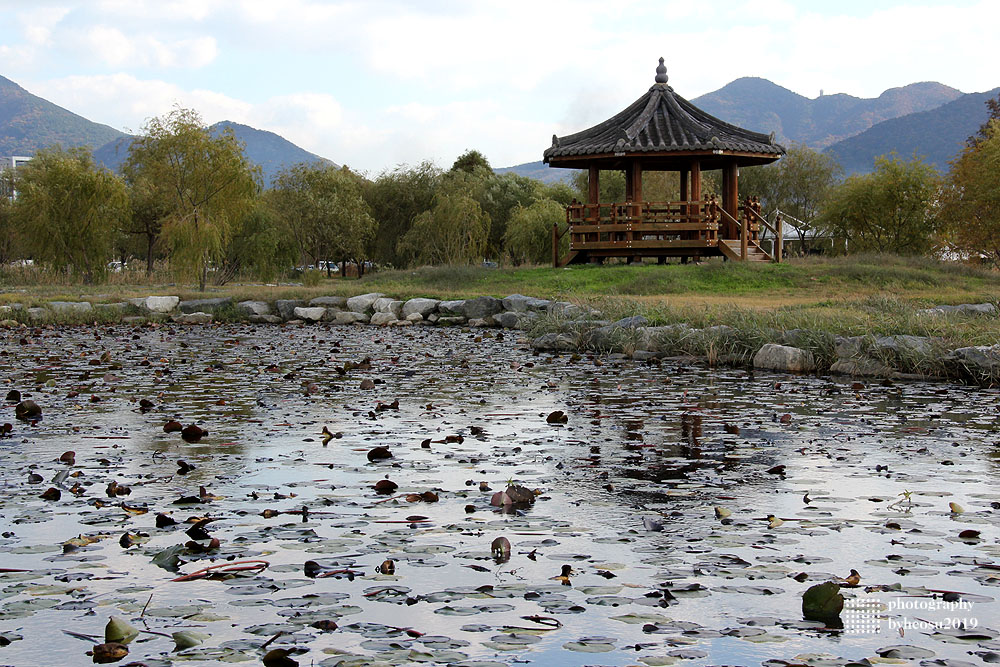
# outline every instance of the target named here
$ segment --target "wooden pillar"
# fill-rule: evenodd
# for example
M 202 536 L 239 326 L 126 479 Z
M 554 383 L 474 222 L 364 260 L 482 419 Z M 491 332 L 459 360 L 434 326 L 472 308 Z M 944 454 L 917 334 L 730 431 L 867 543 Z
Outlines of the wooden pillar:
M 558 268 L 559 264 L 558 248 L 559 242 L 558 227 L 558 223 L 553 223 L 551 240 L 552 242 L 552 259 L 553 267 Z
M 593 204 L 599 203 L 600 190 L 599 187 L 599 168 L 595 165 L 589 165 L 588 184 L 588 203 Z
M 696 219 L 700 212 L 700 207 L 699 203 L 702 197 L 701 188 L 701 177 L 700 162 L 696 160 L 691 162 L 690 175 L 690 196 L 689 201 L 696 202 L 689 207 L 692 214 Z
M 723 171 L 723 207 L 733 219 L 739 220 L 738 178 L 738 169 L 735 161 L 725 164 Z M 734 224 L 730 238 L 736 238 L 737 231 Z
M 633 193 L 634 191 L 634 174 L 631 163 L 624 168 L 625 184 L 625 198 L 626 202 L 630 202 L 634 201 Z
M 679 170 L 679 182 L 680 188 L 679 199 L 681 202 L 686 202 L 690 200 L 688 181 L 688 170 L 683 168 Z M 689 205 L 682 203 L 680 207 L 680 212 L 682 219 L 686 219 L 689 211 Z
M 694 159 L 690 165 L 690 194 L 689 201 L 695 202 L 688 207 L 693 222 L 699 222 L 701 211 L 700 202 L 702 197 L 701 190 L 701 175 L 700 162 Z M 695 233 L 698 239 L 703 238 L 703 232 L 700 231 Z
M 632 187 L 633 201 L 639 203 L 643 201 L 642 186 L 642 178 L 643 172 L 641 163 L 637 161 L 631 165 L 632 177 Z

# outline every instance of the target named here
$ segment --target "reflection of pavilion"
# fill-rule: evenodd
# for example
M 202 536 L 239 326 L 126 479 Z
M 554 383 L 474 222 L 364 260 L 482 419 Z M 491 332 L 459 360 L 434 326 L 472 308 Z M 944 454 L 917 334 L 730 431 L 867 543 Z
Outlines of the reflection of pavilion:
M 552 167 L 589 169 L 588 202 L 567 207 L 567 230 L 553 230 L 553 261 L 556 266 L 586 261 L 599 262 L 606 257 L 624 257 L 631 261 L 643 257 L 657 257 L 662 263 L 667 256 L 694 257 L 721 255 L 735 260 L 780 261 L 780 249 L 773 257 L 757 246 L 761 229 L 772 227 L 761 216 L 759 203 L 748 200 L 740 206 L 738 188 L 738 167 L 765 164 L 778 160 L 785 152 L 773 137 L 739 128 L 705 113 L 677 94 L 667 84 L 666 70 L 661 57 L 653 87 L 627 109 L 594 127 L 562 138 L 553 136 L 552 146 L 544 152 L 544 161 Z M 642 195 L 643 171 L 679 171 L 681 200 L 674 202 L 646 202 Z M 601 170 L 621 170 L 626 174 L 625 202 L 599 202 L 599 179 Z M 702 171 L 721 169 L 722 197 L 702 199 Z M 564 257 L 558 257 L 558 239 L 568 231 L 570 235 L 570 253 Z M 781 228 L 772 230 L 780 240 Z

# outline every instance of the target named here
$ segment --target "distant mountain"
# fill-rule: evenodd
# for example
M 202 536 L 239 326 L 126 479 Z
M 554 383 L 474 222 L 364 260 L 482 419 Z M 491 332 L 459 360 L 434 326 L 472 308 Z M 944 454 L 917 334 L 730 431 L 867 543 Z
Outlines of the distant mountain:
M 262 168 L 265 187 L 270 187 L 274 178 L 281 169 L 300 163 L 320 163 L 338 167 L 336 163 L 307 151 L 301 148 L 273 132 L 262 130 L 230 121 L 222 121 L 211 126 L 210 130 L 216 135 L 226 129 L 231 129 L 236 137 L 245 145 L 245 155 L 253 163 Z
M 515 165 L 510 167 L 496 168 L 493 171 L 498 174 L 511 172 L 521 176 L 532 178 L 547 184 L 562 182 L 570 183 L 576 170 L 570 169 L 558 169 L 552 168 L 540 161 Z
M 64 147 L 90 146 L 93 150 L 96 162 L 116 172 L 126 157 L 133 138 L 108 126 L 95 123 L 28 92 L 12 81 L 0 76 L 0 155 L 32 155 L 40 149 L 58 144 Z M 335 164 L 299 147 L 276 134 L 229 121 L 222 121 L 211 126 L 210 130 L 216 135 L 228 127 L 245 146 L 245 154 L 250 161 L 262 168 L 264 185 L 269 186 L 277 173 L 284 167 L 302 162 Z
M 277 174 L 281 169 L 301 162 L 337 165 L 331 161 L 304 150 L 277 134 L 230 121 L 221 121 L 209 127 L 213 137 L 230 128 L 238 140 L 244 144 L 244 153 L 249 161 L 262 168 L 264 186 L 269 187 Z M 127 157 L 132 137 L 122 136 L 102 146 L 94 152 L 95 161 L 116 172 Z
M 95 123 L 28 92 L 14 82 L 0 76 L 0 155 L 33 155 L 37 150 L 57 144 L 66 148 L 82 146 L 98 147 L 125 135 L 106 125 Z
M 988 117 L 985 101 L 1000 95 L 1000 87 L 987 92 L 966 94 L 949 103 L 932 110 L 915 113 L 882 122 L 859 134 L 834 144 L 827 148 L 825 152 L 833 156 L 844 168 L 847 173 L 861 172 L 866 173 L 873 170 L 876 157 L 894 152 L 904 159 L 910 159 L 915 153 L 943 173 L 949 169 L 949 163 L 964 146 L 967 139 L 975 134 Z
M 779 143 L 799 142 L 818 150 L 827 148 L 843 162 L 847 173 L 871 170 L 874 156 L 894 150 L 906 157 L 915 152 L 926 155 L 933 164 L 944 166 L 967 136 L 973 133 L 986 118 L 982 101 L 990 94 L 965 95 L 961 91 L 936 82 L 922 82 L 887 90 L 876 98 L 859 98 L 844 94 L 823 95 L 812 100 L 762 78 L 746 77 L 738 79 L 715 91 L 693 99 L 693 103 L 705 111 L 735 125 L 761 132 L 774 132 Z M 574 170 L 550 169 L 540 161 L 494 170 L 498 173 L 509 171 L 545 182 L 569 181 Z
M 823 95 L 815 99 L 809 99 L 762 78 L 748 77 L 735 80 L 718 90 L 693 99 L 693 103 L 705 111 L 733 124 L 760 132 L 774 132 L 780 143 L 799 142 L 820 150 L 836 142 L 863 132 L 877 123 L 909 114 L 937 108 L 962 96 L 963 92 L 936 82 L 923 82 L 886 90 L 877 98 L 859 98 L 844 94 Z

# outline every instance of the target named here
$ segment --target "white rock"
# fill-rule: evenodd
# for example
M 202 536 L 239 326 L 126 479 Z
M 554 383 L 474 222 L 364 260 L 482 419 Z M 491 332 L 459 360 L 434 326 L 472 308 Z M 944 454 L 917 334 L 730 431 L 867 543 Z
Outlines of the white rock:
M 365 323 L 369 321 L 369 316 L 362 313 L 347 311 L 336 312 L 334 320 L 336 324 L 342 324 Z
M 381 293 L 370 293 L 349 298 L 346 303 L 347 309 L 352 312 L 357 313 L 361 313 L 370 315 L 374 310 L 374 303 L 385 295 Z
M 311 322 L 320 322 L 326 315 L 326 308 L 322 307 L 295 307 L 293 313 L 296 318 Z
M 465 317 L 465 300 L 452 300 L 450 301 L 441 301 L 438 305 L 438 310 L 440 315 L 448 317 Z
M 374 312 L 379 313 L 386 313 L 390 312 L 389 308 L 394 300 L 389 297 L 382 297 L 375 300 L 372 305 Z
M 192 313 L 182 314 L 174 317 L 174 321 L 180 324 L 203 324 L 212 323 L 213 317 L 211 314 L 203 312 L 196 312 Z
M 87 313 L 92 311 L 93 309 L 92 305 L 88 302 L 70 302 L 56 301 L 48 303 L 48 305 L 55 313 Z
M 405 316 L 405 321 L 416 322 L 423 321 L 423 316 L 418 312 L 413 312 Z
M 403 318 L 408 318 L 412 314 L 419 314 L 425 319 L 437 310 L 440 301 L 435 299 L 421 298 L 414 298 L 404 302 L 401 314 Z
M 174 310 L 180 302 L 180 298 L 176 296 L 148 296 L 143 300 L 142 305 L 149 311 L 155 313 L 168 313 Z
M 755 368 L 792 372 L 808 372 L 815 369 L 815 363 L 813 355 L 810 351 L 798 348 L 774 344 L 765 344 L 754 357 L 753 364 Z
M 309 302 L 309 306 L 314 307 L 320 307 L 333 308 L 339 310 L 343 310 L 346 306 L 347 302 L 347 298 L 342 296 L 322 296 L 313 298 Z
M 394 314 L 387 312 L 376 312 L 371 316 L 370 323 L 373 325 L 386 325 L 398 321 Z
M 246 301 L 243 301 L 237 304 L 237 308 L 244 313 L 253 316 L 261 316 L 270 315 L 271 311 L 270 305 L 263 301 L 257 301 L 250 300 Z

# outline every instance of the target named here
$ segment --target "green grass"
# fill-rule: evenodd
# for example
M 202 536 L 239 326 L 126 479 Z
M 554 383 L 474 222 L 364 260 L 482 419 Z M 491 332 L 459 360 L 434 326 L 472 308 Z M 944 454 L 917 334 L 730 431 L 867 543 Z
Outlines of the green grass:
M 923 258 L 863 255 L 846 257 L 793 259 L 781 264 L 750 264 L 713 259 L 698 264 L 575 266 L 559 269 L 540 267 L 491 269 L 467 266 L 447 266 L 371 273 L 359 280 L 321 277 L 317 283 L 233 284 L 198 292 L 193 286 L 173 283 L 171 274 L 161 271 L 148 278 L 143 274 L 110 274 L 107 284 L 82 285 L 38 269 L 6 269 L 0 273 L 0 304 L 18 302 L 30 306 L 53 300 L 85 300 L 111 302 L 152 294 L 172 294 L 188 299 L 230 295 L 235 300 L 251 299 L 308 298 L 329 294 L 352 295 L 375 291 L 403 299 L 419 296 L 452 299 L 489 295 L 502 297 L 513 293 L 592 304 L 611 316 L 643 314 L 656 323 L 686 322 L 699 328 L 725 323 L 743 330 L 820 330 L 842 335 L 888 335 L 902 333 L 940 337 L 963 344 L 991 344 L 1000 340 L 999 318 L 929 317 L 917 314 L 919 309 L 938 304 L 974 303 L 1000 300 L 1000 273 Z
M 693 297 L 766 298 L 779 305 L 785 300 L 821 299 L 861 293 L 874 294 L 880 292 L 907 293 L 928 299 L 939 294 L 948 302 L 957 302 L 967 297 L 1000 293 L 1000 276 L 988 271 L 921 258 L 873 256 L 853 256 L 844 258 L 818 258 L 796 259 L 780 264 L 750 264 L 713 259 L 699 264 L 574 266 L 558 269 L 543 267 L 511 269 L 486 269 L 475 267 L 430 267 L 407 271 L 387 271 L 366 276 L 359 283 L 378 291 L 446 297 L 462 297 L 483 294 L 502 296 L 515 292 L 544 297 L 592 298 L 601 296 L 662 297 L 681 295 Z
M 607 297 L 623 297 L 671 303 L 729 303 L 751 307 L 774 308 L 792 304 L 836 302 L 844 299 L 883 294 L 930 303 L 955 303 L 992 300 L 1000 294 L 1000 274 L 959 264 L 938 262 L 927 258 L 864 255 L 847 257 L 793 259 L 781 264 L 752 264 L 711 259 L 698 264 L 574 266 L 558 269 L 543 267 L 490 269 L 468 266 L 445 266 L 371 273 L 358 280 L 321 277 L 318 271 L 310 273 L 308 285 L 302 285 L 302 278 L 273 285 L 235 284 L 209 288 L 206 295 L 215 296 L 291 298 L 329 294 L 351 295 L 375 290 L 399 297 L 425 296 L 441 298 L 462 298 L 486 294 L 501 297 L 515 292 L 539 297 L 583 300 Z M 148 279 L 143 273 L 109 274 L 106 283 L 88 286 L 40 269 L 6 269 L 0 272 L 0 303 L 35 298 L 46 300 L 96 297 L 108 301 L 153 293 L 166 293 L 194 299 L 202 296 L 193 286 L 178 284 L 168 272 L 159 271 Z

